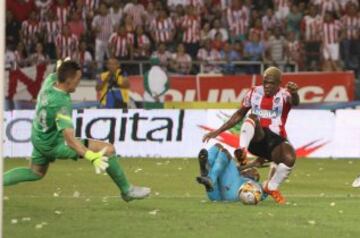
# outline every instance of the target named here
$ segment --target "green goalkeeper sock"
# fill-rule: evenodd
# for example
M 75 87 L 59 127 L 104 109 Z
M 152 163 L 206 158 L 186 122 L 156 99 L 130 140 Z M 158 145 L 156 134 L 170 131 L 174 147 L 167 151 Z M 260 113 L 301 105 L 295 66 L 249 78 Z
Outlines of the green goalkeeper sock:
M 28 168 L 15 168 L 6 172 L 5 173 L 3 178 L 4 180 L 4 186 L 8 186 L 17 184 L 21 182 L 32 181 L 40 180 L 42 177 L 33 172 L 32 169 Z
M 112 179 L 121 191 L 124 194 L 128 193 L 129 188 L 130 186 L 126 176 L 122 167 L 117 161 L 120 158 L 116 155 L 112 155 L 111 157 L 110 155 L 108 162 L 109 166 L 106 170 L 107 173 Z

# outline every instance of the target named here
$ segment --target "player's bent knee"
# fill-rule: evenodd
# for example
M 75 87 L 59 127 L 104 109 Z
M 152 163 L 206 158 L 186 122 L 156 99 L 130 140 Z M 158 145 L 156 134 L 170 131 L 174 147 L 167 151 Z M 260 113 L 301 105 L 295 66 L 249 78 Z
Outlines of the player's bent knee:
M 290 154 L 289 154 L 285 156 L 284 159 L 283 163 L 287 166 L 289 167 L 293 167 L 296 161 L 296 157 Z

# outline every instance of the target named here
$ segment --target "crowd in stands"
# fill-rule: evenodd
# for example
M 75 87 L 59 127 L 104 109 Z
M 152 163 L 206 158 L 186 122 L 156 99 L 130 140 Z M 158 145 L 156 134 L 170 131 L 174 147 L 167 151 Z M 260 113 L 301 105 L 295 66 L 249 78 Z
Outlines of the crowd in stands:
M 156 56 L 160 61 L 162 66 L 170 72 L 180 74 L 197 73 L 201 68 L 194 62 L 202 62 L 202 72 L 231 74 L 242 73 L 256 73 L 260 70 L 258 65 L 237 66 L 236 61 L 259 61 L 279 66 L 287 71 L 290 62 L 296 63 L 301 71 L 330 70 L 335 71 L 349 69 L 360 71 L 360 13 L 358 0 L 191 0 L 170 0 L 166 1 L 138 0 L 7 0 L 6 25 L 6 51 L 7 69 L 34 65 L 62 58 L 69 57 L 78 60 L 84 69 L 84 75 L 91 78 L 93 73 L 102 68 L 104 60 L 110 57 L 117 57 L 122 63 L 129 60 L 146 61 L 152 56 Z M 132 66 L 127 65 L 127 71 L 137 73 Z M 214 64 L 219 60 L 224 64 Z

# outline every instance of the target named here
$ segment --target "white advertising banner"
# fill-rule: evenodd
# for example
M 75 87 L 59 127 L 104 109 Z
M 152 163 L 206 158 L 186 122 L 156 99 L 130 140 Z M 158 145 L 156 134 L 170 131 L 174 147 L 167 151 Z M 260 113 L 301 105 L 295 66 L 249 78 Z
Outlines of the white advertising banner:
M 84 138 L 90 138 L 108 141 L 114 144 L 119 155 L 131 157 L 195 157 L 200 149 L 219 141 L 232 151 L 238 146 L 240 125 L 222 134 L 215 140 L 206 145 L 201 142 L 204 134 L 217 128 L 233 114 L 234 110 L 130 110 L 126 113 L 121 110 L 106 110 L 94 109 L 74 112 L 73 116 L 74 124 L 76 128 L 76 136 Z M 292 110 L 289 115 L 286 128 L 289 140 L 296 150 L 298 157 L 360 157 L 360 120 L 355 120 L 360 117 L 360 111 L 354 110 L 340 110 L 335 113 L 322 110 Z M 5 113 L 5 131 L 4 152 L 6 157 L 19 157 L 30 156 L 32 149 L 30 140 L 31 126 L 34 111 L 27 111 L 13 111 Z

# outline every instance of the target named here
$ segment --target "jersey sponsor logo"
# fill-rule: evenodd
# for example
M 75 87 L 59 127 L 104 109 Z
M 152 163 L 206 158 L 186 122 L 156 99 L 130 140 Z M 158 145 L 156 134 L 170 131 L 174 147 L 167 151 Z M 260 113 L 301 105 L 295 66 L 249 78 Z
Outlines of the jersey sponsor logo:
M 257 106 L 256 105 L 253 111 L 254 114 L 257 115 L 262 118 L 267 118 L 269 119 L 278 117 L 279 114 L 278 109 L 278 108 L 273 109 L 275 110 L 269 110 L 261 109 Z

